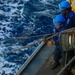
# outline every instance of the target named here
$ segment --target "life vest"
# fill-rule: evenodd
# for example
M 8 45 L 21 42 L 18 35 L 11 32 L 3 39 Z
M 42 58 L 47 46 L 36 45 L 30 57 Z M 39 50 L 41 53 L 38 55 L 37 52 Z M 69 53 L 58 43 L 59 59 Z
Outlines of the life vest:
M 72 2 L 71 6 L 73 11 L 75 12 L 75 0 L 72 0 Z
M 66 0 L 70 2 L 72 10 L 75 12 L 75 0 Z

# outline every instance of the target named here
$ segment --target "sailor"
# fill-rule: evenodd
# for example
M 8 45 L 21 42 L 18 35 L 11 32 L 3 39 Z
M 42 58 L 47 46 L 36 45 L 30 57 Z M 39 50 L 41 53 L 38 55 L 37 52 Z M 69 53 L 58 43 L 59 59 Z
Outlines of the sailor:
M 75 13 L 71 10 L 71 6 L 69 2 L 67 1 L 62 1 L 59 5 L 59 9 L 61 13 L 62 15 L 63 13 L 63 15 L 66 19 L 66 24 L 65 24 L 67 28 L 70 28 L 75 27 Z
M 49 41 L 47 42 L 48 46 L 50 46 L 54 44 L 56 45 L 54 53 L 54 57 L 53 55 L 54 59 L 54 63 L 52 65 L 51 69 L 55 69 L 60 63 L 59 62 L 61 56 L 61 52 L 62 53 L 59 45 L 59 41 L 60 35 L 58 35 L 54 37 L 53 40 L 54 41 Z M 53 33 L 55 33 L 60 32 L 67 29 L 65 25 L 66 20 L 62 14 L 60 14 L 56 16 L 53 21 L 54 25 L 52 32 Z

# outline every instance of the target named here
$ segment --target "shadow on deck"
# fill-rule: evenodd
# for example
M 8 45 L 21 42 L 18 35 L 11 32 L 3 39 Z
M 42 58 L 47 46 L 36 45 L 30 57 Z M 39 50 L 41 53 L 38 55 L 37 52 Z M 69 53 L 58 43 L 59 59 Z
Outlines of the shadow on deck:
M 52 56 L 48 59 L 47 60 L 37 73 L 36 75 L 57 75 L 57 73 L 61 70 L 62 66 L 61 65 L 56 68 L 57 69 L 51 70 L 51 65 L 53 62 L 53 57 Z
M 62 65 L 60 64 L 56 69 L 52 70 L 51 71 L 51 66 L 53 62 L 53 56 L 52 56 L 48 58 L 44 64 L 39 70 L 36 75 L 56 75 L 61 71 L 62 67 Z M 71 70 L 67 71 L 64 70 L 60 75 L 75 75 L 75 66 L 73 66 Z M 60 62 L 61 63 L 61 59 Z M 74 57 L 74 59 L 75 59 L 75 58 Z

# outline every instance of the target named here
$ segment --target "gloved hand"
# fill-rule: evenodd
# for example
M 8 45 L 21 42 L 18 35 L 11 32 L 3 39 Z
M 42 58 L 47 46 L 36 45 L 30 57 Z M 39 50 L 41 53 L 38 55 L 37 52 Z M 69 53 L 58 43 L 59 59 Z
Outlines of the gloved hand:
M 51 46 L 55 44 L 55 42 L 53 41 L 48 41 L 47 44 L 49 46 Z

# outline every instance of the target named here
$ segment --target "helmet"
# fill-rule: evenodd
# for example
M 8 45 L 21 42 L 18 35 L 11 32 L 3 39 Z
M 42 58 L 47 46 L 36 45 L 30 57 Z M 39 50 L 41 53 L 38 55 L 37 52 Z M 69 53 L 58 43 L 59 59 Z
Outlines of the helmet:
M 70 8 L 70 3 L 68 1 L 64 1 L 60 3 L 59 5 L 59 9 L 62 11 L 63 10 L 67 10 L 65 9 Z
M 66 20 L 62 14 L 57 15 L 54 19 L 53 22 L 55 26 L 55 27 L 63 23 L 65 23 Z

